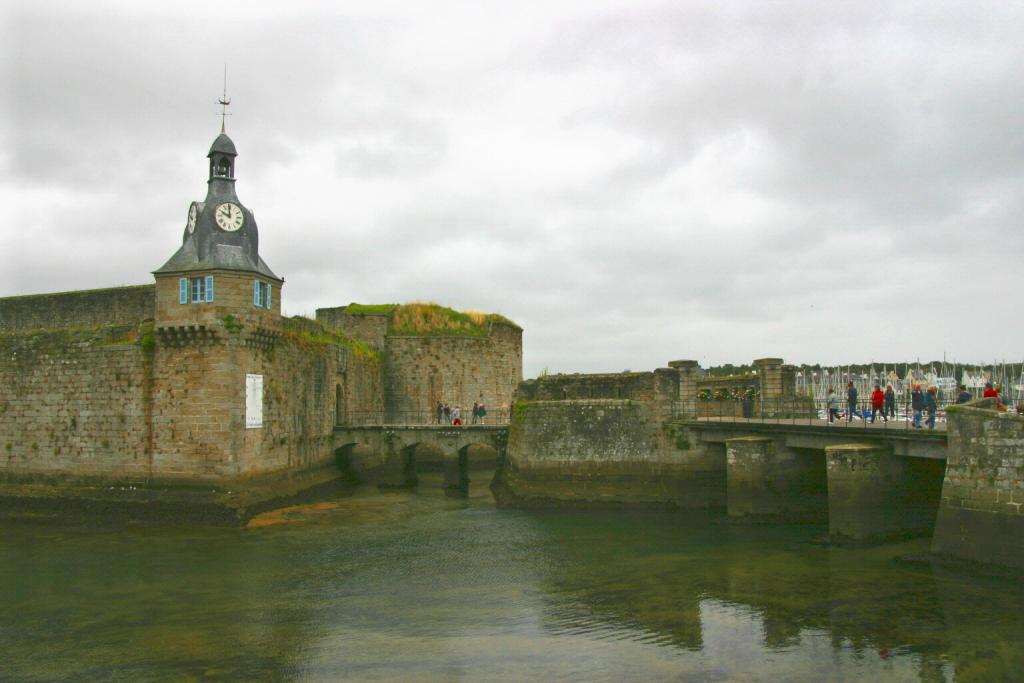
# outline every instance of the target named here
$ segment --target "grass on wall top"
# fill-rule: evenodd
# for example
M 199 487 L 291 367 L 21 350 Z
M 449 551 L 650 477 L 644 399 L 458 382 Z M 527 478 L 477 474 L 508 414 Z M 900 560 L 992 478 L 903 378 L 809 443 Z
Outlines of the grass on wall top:
M 377 305 L 351 304 L 345 308 L 345 313 L 372 315 L 389 315 L 387 335 L 396 336 L 453 336 L 486 337 L 491 323 L 502 324 L 518 329 L 522 329 L 509 319 L 498 314 L 470 311 L 461 312 L 432 302 L 414 302 L 406 304 L 381 304 Z
M 399 305 L 395 304 L 365 304 L 351 303 L 344 308 L 344 312 L 349 314 L 372 315 L 388 315 Z
M 431 302 L 423 303 L 419 302 L 395 306 L 389 321 L 388 335 L 401 336 L 455 336 L 486 337 L 490 323 L 503 324 L 518 328 L 513 322 L 502 316 L 475 311 L 460 312 Z
M 379 352 L 363 342 L 352 339 L 338 332 L 326 329 L 319 323 L 306 317 L 297 315 L 290 318 L 283 318 L 283 329 L 285 334 L 295 340 L 320 344 L 335 345 L 350 349 L 355 356 L 375 361 L 381 360 Z

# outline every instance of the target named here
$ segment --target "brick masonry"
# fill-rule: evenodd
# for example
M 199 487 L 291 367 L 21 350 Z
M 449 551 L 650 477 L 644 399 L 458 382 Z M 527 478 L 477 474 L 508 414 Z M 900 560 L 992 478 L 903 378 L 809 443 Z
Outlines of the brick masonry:
M 521 330 L 501 324 L 492 324 L 486 338 L 450 336 L 420 337 L 388 336 L 384 352 L 386 378 L 384 392 L 387 412 L 398 421 L 406 414 L 432 414 L 438 401 L 461 407 L 464 418 L 468 420 L 473 402 L 481 402 L 492 412 L 507 410 L 514 399 L 517 387 L 522 378 Z
M 676 430 L 662 420 L 657 400 L 585 398 L 579 399 L 518 401 L 509 434 L 506 460 L 492 488 L 501 505 L 536 507 L 565 505 L 580 506 L 641 506 L 703 508 L 724 505 L 725 471 L 724 454 L 697 447 L 686 430 Z
M 139 343 L 140 330 L 132 327 L 40 331 L 35 333 L 0 334 L 0 477 L 90 477 L 116 474 L 119 478 L 134 479 L 147 477 L 149 464 L 148 446 L 149 436 L 147 397 L 151 380 L 152 360 Z
M 0 298 L 0 333 L 7 333 L 46 329 L 92 327 L 107 325 L 132 325 L 153 317 L 154 298 L 155 290 L 153 285 L 135 286 Z
M 1024 568 L 1024 486 L 1024 417 L 996 410 L 995 399 L 982 399 L 949 409 L 947 465 L 933 543 L 933 552 L 962 559 Z

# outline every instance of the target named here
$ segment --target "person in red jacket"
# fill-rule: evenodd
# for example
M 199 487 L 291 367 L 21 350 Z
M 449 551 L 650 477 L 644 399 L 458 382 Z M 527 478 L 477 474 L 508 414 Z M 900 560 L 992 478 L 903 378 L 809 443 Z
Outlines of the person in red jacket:
M 871 396 L 872 407 L 871 422 L 875 422 L 876 415 L 880 413 L 884 421 L 888 421 L 884 408 L 885 400 L 885 394 L 881 389 L 880 384 L 876 384 L 873 392 Z
M 983 398 L 999 398 L 999 392 L 993 386 L 991 382 L 985 384 L 985 389 L 983 393 Z

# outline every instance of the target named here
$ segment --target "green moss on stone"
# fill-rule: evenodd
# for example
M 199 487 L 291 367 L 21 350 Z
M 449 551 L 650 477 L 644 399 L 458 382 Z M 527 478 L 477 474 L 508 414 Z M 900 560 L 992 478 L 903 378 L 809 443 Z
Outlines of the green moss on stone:
M 364 315 L 389 315 L 397 306 L 397 304 L 360 304 L 352 302 L 344 308 L 344 313 Z
M 228 314 L 222 320 L 226 330 L 230 334 L 237 334 L 242 330 L 243 326 L 234 315 Z
M 356 357 L 376 362 L 380 362 L 380 352 L 372 347 L 360 341 L 352 339 L 336 331 L 329 330 L 317 322 L 303 316 L 295 316 L 284 319 L 283 333 L 285 337 L 300 343 L 338 346 L 349 349 L 352 353 Z

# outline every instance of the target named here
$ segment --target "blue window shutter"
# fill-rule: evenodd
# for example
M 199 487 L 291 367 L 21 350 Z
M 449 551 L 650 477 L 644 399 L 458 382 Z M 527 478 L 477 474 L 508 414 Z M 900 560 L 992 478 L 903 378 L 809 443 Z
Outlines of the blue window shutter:
M 272 285 L 268 283 L 266 286 L 266 309 L 272 309 L 271 300 L 271 295 Z
M 205 281 L 205 298 L 206 302 L 214 302 L 214 276 L 206 276 Z
M 253 301 L 255 306 L 260 306 L 260 282 L 257 280 L 255 280 L 253 290 Z
M 180 278 L 179 283 L 179 303 L 184 304 L 188 303 L 188 278 Z

